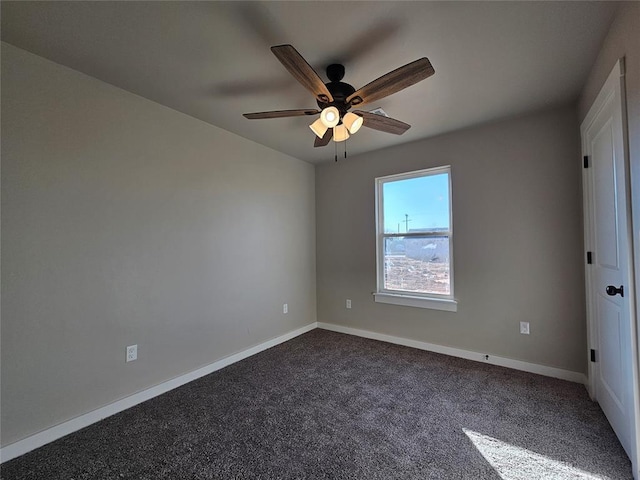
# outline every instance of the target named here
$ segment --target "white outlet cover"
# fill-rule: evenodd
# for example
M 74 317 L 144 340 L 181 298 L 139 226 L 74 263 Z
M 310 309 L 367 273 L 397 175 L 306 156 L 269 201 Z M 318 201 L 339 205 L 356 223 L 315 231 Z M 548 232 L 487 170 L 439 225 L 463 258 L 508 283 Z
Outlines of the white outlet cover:
M 351 309 L 352 307 L 352 303 L 350 299 L 347 299 L 346 302 L 346 307 L 347 309 Z
M 135 345 L 127 346 L 126 349 L 126 362 L 130 362 L 136 360 L 137 360 L 137 344 Z
M 284 303 L 286 304 L 283 304 L 283 313 L 286 314 L 288 313 L 288 304 Z
M 523 334 L 530 334 L 530 331 L 529 322 L 520 322 L 520 333 Z

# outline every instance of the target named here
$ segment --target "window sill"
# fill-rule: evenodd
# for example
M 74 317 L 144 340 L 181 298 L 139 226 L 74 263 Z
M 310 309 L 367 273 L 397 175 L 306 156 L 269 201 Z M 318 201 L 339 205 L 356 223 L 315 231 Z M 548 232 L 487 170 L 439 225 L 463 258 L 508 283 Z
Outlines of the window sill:
M 443 299 L 427 298 L 407 295 L 384 293 L 374 293 L 375 302 L 389 304 L 423 308 L 446 311 L 455 312 L 457 311 L 457 301 L 453 299 Z

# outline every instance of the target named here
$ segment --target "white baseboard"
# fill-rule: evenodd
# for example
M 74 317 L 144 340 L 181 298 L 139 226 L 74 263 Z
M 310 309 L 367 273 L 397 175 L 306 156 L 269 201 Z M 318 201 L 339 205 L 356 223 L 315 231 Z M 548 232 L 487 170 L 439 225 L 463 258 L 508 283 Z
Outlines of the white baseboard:
M 287 333 L 232 355 L 228 356 L 208 365 L 129 396 L 97 409 L 30 436 L 24 439 L 8 445 L 0 449 L 0 463 L 5 462 L 106 418 L 204 376 L 277 345 L 317 328 L 317 323 L 315 322 L 306 326 Z
M 514 369 L 527 372 L 561 379 L 577 383 L 587 384 L 587 378 L 585 374 L 577 372 L 516 360 L 497 356 L 489 354 L 487 359 L 485 353 L 476 352 L 434 344 L 394 336 L 327 323 L 319 322 L 316 324 L 319 328 L 400 345 L 466 359 Z

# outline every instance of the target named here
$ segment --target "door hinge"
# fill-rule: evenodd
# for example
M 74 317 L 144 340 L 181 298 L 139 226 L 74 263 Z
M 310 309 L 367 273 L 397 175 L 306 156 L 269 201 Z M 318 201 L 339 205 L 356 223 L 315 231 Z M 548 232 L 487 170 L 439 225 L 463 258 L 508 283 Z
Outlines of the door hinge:
M 585 156 L 587 155 L 583 156 L 583 164 L 584 168 L 589 168 L 589 156 Z
M 590 361 L 592 362 L 596 362 L 596 351 L 593 349 L 591 349 L 590 352 Z
M 592 253 L 593 252 L 589 251 L 587 253 L 587 264 L 592 264 L 593 262 Z

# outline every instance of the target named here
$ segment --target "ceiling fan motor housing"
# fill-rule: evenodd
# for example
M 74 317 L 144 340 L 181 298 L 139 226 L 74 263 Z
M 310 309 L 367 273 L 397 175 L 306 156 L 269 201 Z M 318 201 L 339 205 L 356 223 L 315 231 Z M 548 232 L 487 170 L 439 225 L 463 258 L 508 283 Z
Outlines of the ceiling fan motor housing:
M 324 102 L 318 99 L 317 102 L 318 106 L 322 109 L 332 106 L 336 107 L 340 113 L 341 119 L 350 108 L 352 106 L 346 102 L 347 98 L 357 90 L 351 85 L 341 81 L 344 76 L 345 70 L 344 66 L 340 64 L 332 64 L 327 67 L 327 77 L 331 80 L 326 85 L 334 100 L 333 102 Z

